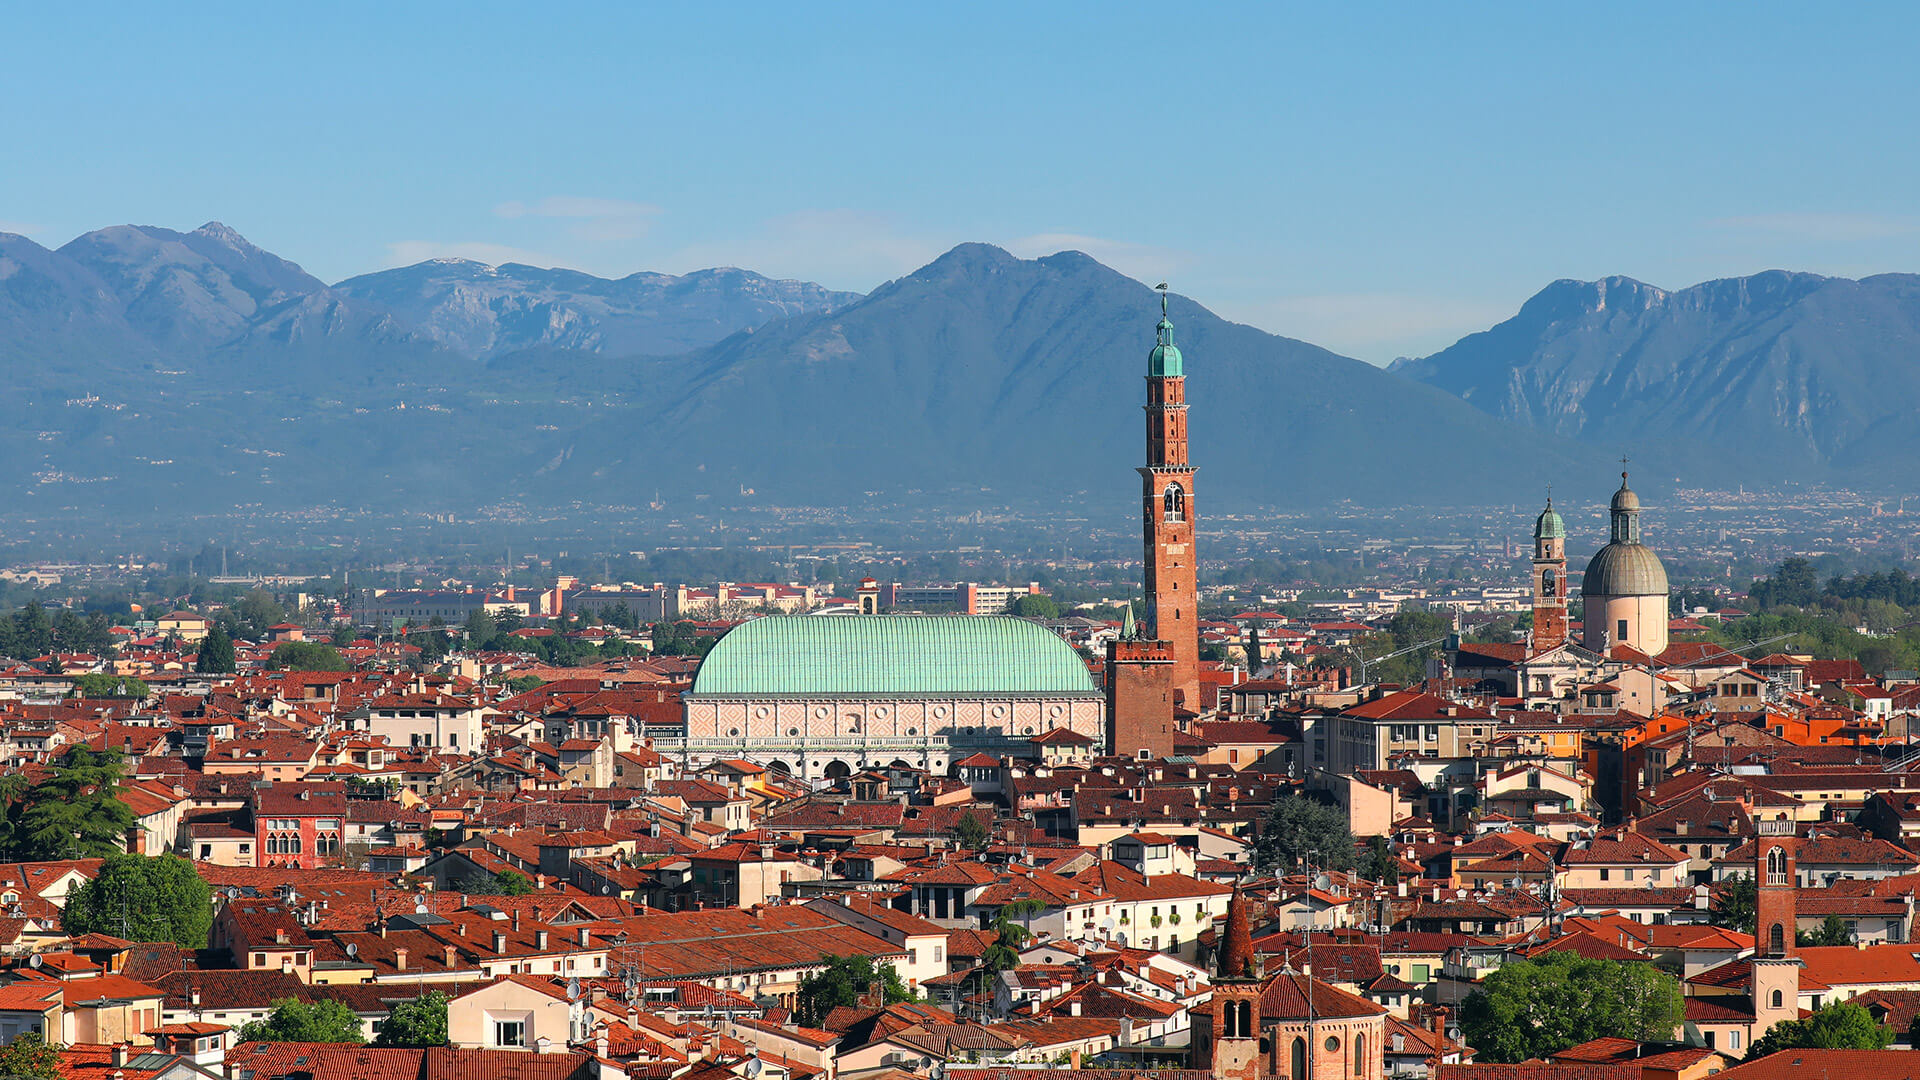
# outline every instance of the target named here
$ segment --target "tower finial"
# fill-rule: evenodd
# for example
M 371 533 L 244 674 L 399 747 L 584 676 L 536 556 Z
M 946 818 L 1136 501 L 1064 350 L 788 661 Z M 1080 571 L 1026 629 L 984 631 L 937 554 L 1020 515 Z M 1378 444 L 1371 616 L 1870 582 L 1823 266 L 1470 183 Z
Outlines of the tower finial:
M 1169 285 L 1165 281 L 1153 287 L 1160 293 L 1163 320 L 1168 317 L 1168 293 Z

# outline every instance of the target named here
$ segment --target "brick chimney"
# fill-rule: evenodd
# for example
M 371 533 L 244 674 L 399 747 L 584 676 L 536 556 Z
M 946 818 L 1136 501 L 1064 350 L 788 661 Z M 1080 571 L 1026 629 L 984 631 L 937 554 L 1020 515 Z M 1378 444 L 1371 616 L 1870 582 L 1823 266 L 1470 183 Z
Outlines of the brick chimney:
M 405 971 L 407 967 L 409 950 L 404 947 L 394 949 L 396 971 Z
M 505 932 L 496 930 L 493 935 L 493 951 L 496 953 L 504 953 L 506 950 L 507 938 Z

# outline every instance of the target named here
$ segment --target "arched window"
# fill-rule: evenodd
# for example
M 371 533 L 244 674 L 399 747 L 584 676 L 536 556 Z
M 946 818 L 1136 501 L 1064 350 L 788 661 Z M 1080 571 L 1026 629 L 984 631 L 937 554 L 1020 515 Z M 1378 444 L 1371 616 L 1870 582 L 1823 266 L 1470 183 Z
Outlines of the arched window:
M 1360 1076 L 1365 1074 L 1365 1065 L 1367 1049 L 1366 1035 L 1362 1033 L 1355 1036 L 1354 1044 L 1353 1069 L 1354 1075 Z
M 1783 992 L 1779 989 L 1774 989 L 1771 994 L 1771 1007 L 1775 1009 L 1779 1009 L 1783 1007 Z
M 1558 575 L 1554 568 L 1549 567 L 1543 571 L 1543 595 L 1550 598 L 1557 595 Z
M 1171 522 L 1185 521 L 1185 490 L 1177 483 L 1169 483 L 1163 493 L 1163 520 Z
M 1787 885 L 1786 858 L 1784 850 L 1776 847 L 1770 850 L 1767 854 L 1766 864 L 1767 870 L 1767 885 Z
M 1769 955 L 1773 957 L 1780 957 L 1785 955 L 1783 925 L 1776 923 L 1771 926 L 1769 933 L 1768 947 Z
M 1246 1038 L 1251 1038 L 1256 1035 L 1252 1018 L 1251 1002 L 1247 1000 L 1241 1000 L 1237 1005 L 1236 1009 L 1239 1037 Z
M 1307 1080 L 1307 1049 L 1305 1039 L 1297 1036 L 1291 1044 L 1290 1080 Z

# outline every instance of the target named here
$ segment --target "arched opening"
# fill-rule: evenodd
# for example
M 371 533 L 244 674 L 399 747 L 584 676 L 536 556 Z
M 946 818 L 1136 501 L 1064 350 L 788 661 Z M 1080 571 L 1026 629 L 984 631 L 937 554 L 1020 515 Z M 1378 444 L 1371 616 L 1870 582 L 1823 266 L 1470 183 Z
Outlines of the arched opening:
M 837 759 L 828 762 L 823 773 L 828 779 L 837 780 L 850 775 L 852 771 L 851 767 L 844 761 Z
M 1251 1038 L 1255 1034 L 1252 1017 L 1251 1002 L 1247 1000 L 1241 1000 L 1235 1009 L 1237 1019 L 1238 1037 L 1245 1038 Z
M 771 771 L 791 776 L 793 772 L 786 762 L 778 759 L 767 762 L 767 768 Z
M 1353 1055 L 1353 1073 L 1357 1076 L 1364 1075 L 1366 1067 L 1365 1063 L 1367 1050 L 1366 1034 L 1362 1033 L 1355 1036 Z
M 1786 858 L 1784 850 L 1776 847 L 1768 851 L 1766 864 L 1767 884 L 1772 885 L 1787 885 Z
M 1783 924 L 1775 923 L 1770 928 L 1768 940 L 1768 947 L 1769 955 L 1773 957 L 1780 957 L 1785 955 Z
M 1783 992 L 1779 989 L 1774 989 L 1771 994 L 1771 1006 L 1774 1010 L 1783 1008 Z
M 1305 1039 L 1297 1036 L 1292 1040 L 1290 1070 L 1289 1075 L 1291 1080 L 1307 1080 L 1307 1049 Z
M 1184 489 L 1177 483 L 1169 483 L 1163 493 L 1163 520 L 1170 522 L 1180 522 L 1185 520 L 1186 502 Z

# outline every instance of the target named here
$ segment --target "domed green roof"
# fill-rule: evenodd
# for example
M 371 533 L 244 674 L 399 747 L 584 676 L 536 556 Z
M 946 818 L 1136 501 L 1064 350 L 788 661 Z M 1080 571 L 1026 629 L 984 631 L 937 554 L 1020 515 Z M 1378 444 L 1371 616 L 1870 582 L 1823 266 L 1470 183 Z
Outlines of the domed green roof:
M 1099 695 L 1086 664 L 1074 648 L 1043 625 L 1005 616 L 818 615 L 763 617 L 740 624 L 720 638 L 696 671 L 691 696 L 951 696 L 992 694 Z
M 1157 345 L 1150 351 L 1149 364 L 1149 376 L 1183 376 L 1183 360 L 1181 352 L 1172 342 L 1172 334 L 1173 324 L 1164 315 L 1157 327 Z
M 1566 537 L 1566 528 L 1563 520 L 1554 509 L 1550 499 L 1545 508 L 1536 520 L 1534 535 L 1535 539 Z

